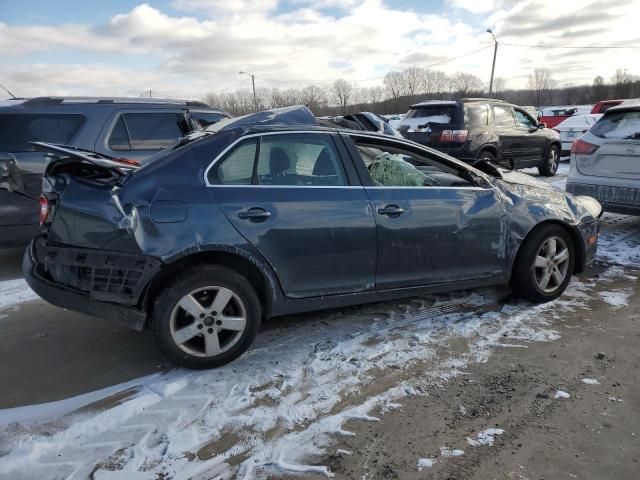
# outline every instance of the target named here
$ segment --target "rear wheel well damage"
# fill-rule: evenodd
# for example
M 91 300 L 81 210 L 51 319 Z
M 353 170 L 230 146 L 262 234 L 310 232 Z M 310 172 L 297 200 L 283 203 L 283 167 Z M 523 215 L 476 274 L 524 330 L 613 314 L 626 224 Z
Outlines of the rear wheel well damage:
M 244 277 L 250 282 L 259 298 L 262 305 L 263 317 L 267 319 L 271 310 L 272 292 L 266 277 L 255 264 L 241 256 L 228 252 L 212 251 L 210 252 L 201 252 L 189 255 L 169 264 L 165 264 L 148 285 L 142 303 L 145 311 L 150 314 L 155 298 L 169 282 L 176 276 L 189 269 L 201 265 L 217 265 L 225 267 L 236 272 Z M 148 315 L 148 322 L 151 315 Z
M 488 152 L 495 156 L 497 160 L 499 157 L 498 149 L 494 146 L 490 145 L 485 145 L 480 148 L 480 149 L 477 156 L 477 159 L 481 159 L 483 152 Z
M 522 249 L 522 247 L 534 232 L 546 225 L 556 225 L 564 229 L 570 236 L 575 251 L 574 274 L 583 272 L 585 265 L 585 252 L 584 243 L 582 240 L 580 232 L 574 227 L 568 224 L 558 220 L 547 220 L 537 225 L 528 232 L 520 244 L 516 253 L 513 258 L 511 269 L 516 264 L 516 260 Z

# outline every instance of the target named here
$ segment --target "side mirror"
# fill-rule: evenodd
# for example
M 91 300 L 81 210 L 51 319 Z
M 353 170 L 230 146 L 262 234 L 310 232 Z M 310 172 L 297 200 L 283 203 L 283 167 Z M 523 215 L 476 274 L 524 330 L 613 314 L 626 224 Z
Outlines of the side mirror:
M 542 122 L 541 122 L 539 123 L 538 123 L 537 127 L 540 129 L 544 128 L 548 128 L 547 127 L 546 123 Z

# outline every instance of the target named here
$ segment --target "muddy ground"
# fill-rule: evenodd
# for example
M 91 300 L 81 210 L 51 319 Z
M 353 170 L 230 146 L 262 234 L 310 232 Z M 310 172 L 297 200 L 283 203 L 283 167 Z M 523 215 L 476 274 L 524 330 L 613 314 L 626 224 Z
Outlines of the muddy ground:
M 562 334 L 559 340 L 497 350 L 485 364 L 473 364 L 454 379 L 432 383 L 425 396 L 415 396 L 401 400 L 402 408 L 379 416 L 380 422 L 350 422 L 344 427 L 357 435 L 340 439 L 334 447 L 352 453 L 341 452 L 317 459 L 317 463 L 328 465 L 338 479 L 423 479 L 461 480 L 514 479 L 522 480 L 589 479 L 634 480 L 640 478 L 640 303 L 640 296 L 632 296 L 629 305 L 615 310 L 602 301 L 594 300 L 589 303 L 590 310 L 580 310 L 571 315 L 553 320 L 551 326 Z M 476 433 L 492 427 L 504 430 L 492 446 L 471 447 L 466 437 L 474 438 Z M 440 447 L 464 450 L 464 455 L 452 458 L 442 458 Z M 434 466 L 417 471 L 418 458 L 435 458 Z M 635 289 L 635 280 L 617 280 L 611 287 Z M 568 399 L 553 398 L 559 389 L 570 394 Z M 465 348 L 466 343 L 449 345 L 453 351 Z M 581 381 L 586 378 L 599 380 L 599 384 L 586 384 Z M 439 354 L 444 358 L 452 354 L 446 348 Z

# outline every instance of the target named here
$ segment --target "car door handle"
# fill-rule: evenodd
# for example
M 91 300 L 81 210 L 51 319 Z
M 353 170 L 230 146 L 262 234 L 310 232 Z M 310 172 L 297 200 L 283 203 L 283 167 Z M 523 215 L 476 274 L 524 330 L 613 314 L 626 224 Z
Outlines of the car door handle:
M 383 208 L 378 209 L 378 214 L 382 215 L 386 215 L 392 217 L 396 217 L 404 213 L 404 209 L 401 208 L 396 205 L 388 205 Z
M 252 208 L 245 211 L 238 212 L 238 216 L 240 219 L 259 220 L 264 220 L 270 217 L 271 213 L 261 208 Z

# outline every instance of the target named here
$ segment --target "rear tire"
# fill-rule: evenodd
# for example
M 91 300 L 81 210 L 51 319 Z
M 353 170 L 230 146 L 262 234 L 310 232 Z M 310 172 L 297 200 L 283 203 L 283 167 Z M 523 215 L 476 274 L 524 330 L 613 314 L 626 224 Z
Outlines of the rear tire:
M 478 156 L 478 161 L 484 160 L 485 161 L 492 162 L 496 162 L 497 160 L 496 156 L 491 152 L 487 150 L 482 150 Z
M 514 263 L 511 281 L 511 286 L 514 292 L 520 297 L 535 303 L 544 303 L 555 299 L 562 294 L 570 282 L 575 263 L 575 249 L 569 233 L 559 225 L 547 224 L 539 227 L 529 235 L 521 246 Z
M 558 169 L 560 161 L 560 153 L 559 148 L 555 145 L 551 145 L 548 150 L 546 155 L 542 162 L 541 166 L 538 168 L 540 175 L 548 177 L 554 176 Z
M 178 365 L 192 369 L 207 369 L 221 366 L 237 358 L 248 349 L 258 332 L 262 313 L 261 305 L 255 290 L 248 280 L 234 271 L 223 267 L 212 265 L 206 265 L 189 269 L 175 278 L 165 289 L 158 293 L 153 305 L 151 327 L 157 345 L 163 354 Z

